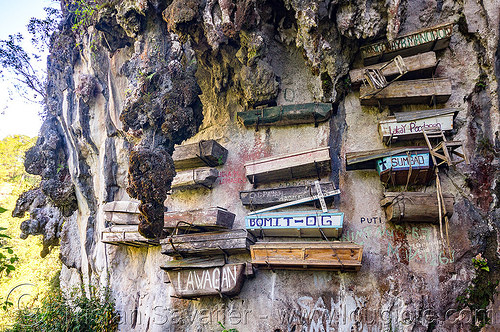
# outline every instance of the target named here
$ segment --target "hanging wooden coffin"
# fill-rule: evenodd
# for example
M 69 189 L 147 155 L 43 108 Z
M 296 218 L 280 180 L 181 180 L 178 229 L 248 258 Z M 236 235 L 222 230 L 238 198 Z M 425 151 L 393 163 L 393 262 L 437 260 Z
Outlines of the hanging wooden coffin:
M 366 106 L 388 105 L 411 104 L 430 104 L 434 103 L 438 104 L 445 103 L 451 95 L 451 81 L 446 78 L 437 78 L 433 79 L 425 79 L 402 81 L 397 81 L 389 85 L 374 95 L 369 95 L 373 90 L 369 85 L 361 86 L 360 91 L 360 104 Z
M 324 236 L 338 238 L 342 232 L 344 214 L 340 212 L 328 212 L 324 213 L 321 211 L 292 211 L 290 212 L 280 212 L 256 214 L 245 217 L 246 229 L 253 234 L 257 236 L 282 236 L 313 237 L 322 237 Z
M 297 178 L 315 177 L 326 174 L 330 171 L 330 156 L 329 147 L 319 148 L 290 154 L 271 157 L 250 162 L 245 164 L 246 175 L 250 183 L 258 183 L 289 180 Z
M 386 216 L 386 220 L 394 223 L 409 222 L 439 223 L 439 211 L 437 195 L 436 193 L 409 192 L 386 192 L 384 194 L 385 198 L 381 200 L 381 206 L 384 208 Z M 450 194 L 443 194 L 446 209 L 448 217 L 451 217 L 453 213 L 454 197 Z
M 378 160 L 377 165 L 377 170 L 380 176 L 381 182 L 391 185 L 404 185 L 408 184 L 421 185 L 427 184 L 432 179 L 433 167 L 428 152 L 407 152 L 409 153 L 390 156 Z
M 114 201 L 106 203 L 103 207 L 103 209 L 105 216 L 105 220 L 115 225 L 139 225 L 139 208 L 138 210 L 139 203 L 134 202 L 130 201 Z
M 177 297 L 184 298 L 194 298 L 202 296 L 232 296 L 237 295 L 240 291 L 245 279 L 245 263 L 239 264 L 227 264 L 221 267 L 201 268 L 191 268 L 169 269 L 167 271 L 168 276 L 174 288 Z
M 440 129 L 443 131 L 449 131 L 453 129 L 453 120 L 459 110 L 457 109 L 440 109 L 436 110 L 427 110 L 407 112 L 401 112 L 395 113 L 395 115 L 379 122 L 379 133 L 385 144 L 391 141 L 421 138 L 423 139 L 422 131 L 425 129 Z
M 317 123 L 325 121 L 329 118 L 332 110 L 332 104 L 328 103 L 308 103 L 304 104 L 285 105 L 238 112 L 238 116 L 243 122 L 244 126 L 269 126 L 273 125 L 277 126 L 298 124 Z
M 360 49 L 365 65 L 370 65 L 378 62 L 387 61 L 398 55 L 405 57 L 424 52 L 440 50 L 445 48 L 448 46 L 453 29 L 453 23 L 447 23 L 432 27 L 420 30 L 397 38 L 392 41 L 384 41 L 369 45 L 364 46 Z
M 350 242 L 323 242 L 259 242 L 251 246 L 251 253 L 252 263 L 263 268 L 308 269 L 322 269 L 333 270 L 356 271 L 360 269 L 361 265 L 363 247 Z
M 259 190 L 243 191 L 240 192 L 240 198 L 244 206 L 266 206 L 289 202 L 310 197 L 317 194 L 313 183 L 312 185 L 298 186 L 293 186 L 277 188 L 268 188 Z M 322 192 L 332 192 L 336 189 L 332 182 L 326 182 L 320 184 Z M 310 204 L 315 203 L 311 201 Z
M 408 69 L 408 73 L 404 75 L 404 79 L 423 77 L 430 77 L 437 64 L 435 52 L 428 52 L 419 54 L 404 58 L 403 60 Z M 363 82 L 365 69 L 379 69 L 388 63 L 386 62 L 378 64 L 369 66 L 362 68 L 351 70 L 349 74 L 350 76 L 351 82 L 354 86 L 358 86 Z M 382 74 L 389 80 L 397 76 L 400 72 L 395 63 L 393 63 L 382 69 Z
M 141 247 L 156 246 L 160 245 L 159 241 L 155 240 L 148 239 L 139 234 L 137 225 L 122 225 L 118 226 L 112 226 L 104 229 L 101 234 L 101 242 L 116 245 L 125 245 L 135 247 Z
M 211 188 L 216 180 L 219 174 L 217 169 L 206 167 L 183 171 L 178 171 L 172 182 L 171 187 L 174 190 L 192 189 L 204 187 L 205 188 Z
M 162 247 L 162 253 L 166 255 L 180 257 L 198 255 L 231 254 L 242 254 L 247 253 L 251 244 L 255 243 L 255 239 L 253 235 L 244 230 L 231 230 L 227 231 L 208 232 L 191 234 L 173 235 L 161 241 Z
M 196 232 L 212 230 L 231 229 L 236 215 L 220 207 L 210 207 L 212 208 L 178 212 L 165 212 L 164 217 L 164 228 L 170 231 L 176 230 L 183 231 Z
M 228 151 L 215 140 L 203 140 L 196 143 L 175 146 L 174 152 L 172 156 L 174 163 L 176 169 L 188 169 L 206 166 L 213 167 L 223 165 L 227 158 Z

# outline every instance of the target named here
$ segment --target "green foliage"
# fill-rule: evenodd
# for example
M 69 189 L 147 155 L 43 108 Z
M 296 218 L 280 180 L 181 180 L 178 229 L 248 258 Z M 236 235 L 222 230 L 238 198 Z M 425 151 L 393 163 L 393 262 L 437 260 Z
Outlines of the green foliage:
M 487 263 L 487 259 L 482 257 L 481 253 L 479 253 L 476 257 L 472 259 L 473 264 L 475 269 L 478 270 L 483 270 L 488 272 L 490 271 Z
M 74 5 L 75 9 L 71 11 L 74 15 L 74 22 L 72 26 L 72 30 L 76 32 L 87 28 L 94 23 L 99 9 L 102 7 L 94 1 L 90 0 L 74 0 L 67 6 Z
M 487 82 L 488 78 L 487 74 L 483 72 L 483 74 L 482 72 L 476 80 L 475 89 L 476 93 L 477 92 L 484 90 L 487 86 Z
M 223 329 L 222 332 L 238 332 L 238 330 L 233 328 L 231 329 L 226 329 L 224 325 L 219 321 L 218 322 L 218 323 L 222 328 Z
M 37 178 L 24 172 L 24 158 L 26 151 L 36 143 L 36 137 L 34 138 L 22 135 L 15 135 L 13 136 L 8 136 L 0 141 L 0 182 L 6 182 L 19 184 L 24 180 L 26 180 L 32 184 L 35 183 Z
M 40 307 L 32 307 L 19 310 L 16 317 L 16 323 L 9 329 L 5 332 L 41 332 L 78 331 L 92 331 L 107 332 L 116 331 L 119 323 L 119 316 L 115 310 L 115 306 L 109 288 L 99 290 L 92 286 L 87 297 L 83 289 L 73 291 L 70 295 L 68 300 L 65 299 L 59 287 L 54 287 L 43 296 Z

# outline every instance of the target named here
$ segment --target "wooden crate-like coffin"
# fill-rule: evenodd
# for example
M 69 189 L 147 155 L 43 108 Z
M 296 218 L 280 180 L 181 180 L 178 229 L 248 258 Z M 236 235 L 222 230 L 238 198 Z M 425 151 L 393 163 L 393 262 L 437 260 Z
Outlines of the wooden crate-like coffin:
M 316 177 L 318 172 L 321 175 L 330 172 L 330 157 L 329 146 L 316 149 L 262 159 L 251 162 L 245 164 L 246 176 L 251 183 L 257 183 L 288 180 L 297 178 Z
M 221 296 L 219 295 L 231 296 L 238 295 L 245 280 L 245 273 L 246 267 L 244 263 L 240 264 L 227 264 L 221 267 L 201 268 L 190 268 L 168 269 L 167 274 L 174 288 L 177 297 L 184 298 L 194 298 L 202 296 Z
M 178 171 L 172 182 L 171 187 L 174 190 L 192 189 L 204 187 L 207 188 L 211 188 L 218 176 L 218 170 L 214 168 L 204 167 L 196 169 L 183 171 Z
M 135 247 L 141 247 L 156 246 L 160 245 L 159 241 L 155 240 L 148 239 L 139 234 L 137 225 L 122 225 L 118 226 L 112 226 L 104 229 L 101 234 L 101 242 L 114 245 L 125 245 Z
M 332 108 L 332 104 L 320 103 L 307 103 L 303 104 L 285 105 L 238 112 L 238 117 L 243 120 L 243 124 L 246 126 L 267 126 L 276 125 L 276 126 L 297 124 L 316 123 L 326 121 L 330 116 Z
M 162 240 L 162 253 L 166 255 L 180 257 L 198 255 L 231 254 L 243 254 L 248 252 L 250 245 L 255 243 L 255 237 L 245 230 L 231 230 L 225 231 L 199 233 L 192 234 L 174 235 Z
M 138 210 L 139 203 L 130 201 L 114 201 L 106 203 L 103 207 L 104 212 L 106 221 L 116 225 L 139 225 L 139 208 Z
M 408 112 L 400 112 L 393 116 L 389 117 L 385 120 L 380 121 L 378 126 L 380 135 L 384 143 L 392 142 L 396 140 L 402 140 L 419 138 L 423 139 L 422 129 L 440 129 L 445 132 L 453 129 L 453 120 L 459 109 L 439 109 L 437 110 L 428 110 Z
M 338 238 L 342 232 L 344 214 L 340 212 L 332 212 L 324 213 L 321 211 L 292 211 L 290 212 L 278 212 L 272 213 L 268 212 L 259 214 L 251 215 L 245 217 L 246 229 L 253 234 L 257 236 L 274 236 L 297 237 L 320 237 L 324 236 Z
M 408 154 L 403 154 L 382 158 L 377 163 L 377 170 L 380 176 L 381 182 L 391 185 L 406 185 L 407 183 L 411 185 L 423 185 L 427 184 L 432 180 L 434 172 L 433 173 L 434 168 L 431 162 L 430 157 L 428 152 L 408 152 Z
M 413 104 L 430 104 L 435 101 L 438 104 L 445 103 L 450 97 L 452 92 L 450 80 L 445 78 L 437 78 L 433 79 L 426 79 L 402 81 L 397 81 L 391 84 L 373 96 L 363 96 L 373 90 L 369 85 L 360 87 L 360 101 L 361 105 L 369 106 L 386 105 Z
M 260 242 L 251 246 L 251 253 L 252 263 L 261 267 L 276 268 L 301 269 L 352 270 L 356 271 L 360 269 L 361 265 L 363 247 L 350 242 L 329 242 L 323 241 L 321 242 Z
M 316 190 L 314 184 L 301 186 L 293 186 L 277 188 L 268 188 L 259 190 L 243 191 L 240 192 L 240 198 L 243 205 L 254 206 L 265 206 L 289 202 L 309 197 L 316 194 Z M 327 192 L 331 192 L 335 190 L 335 185 L 331 182 L 327 182 L 325 183 L 321 183 L 321 189 L 323 193 Z
M 378 62 L 387 61 L 398 55 L 405 57 L 424 52 L 441 50 L 447 47 L 449 43 L 453 29 L 453 23 L 448 23 L 424 29 L 401 36 L 391 41 L 384 41 L 361 47 L 360 51 L 366 65 L 370 65 Z
M 215 167 L 224 164 L 227 158 L 228 151 L 222 146 L 214 140 L 203 140 L 199 142 L 190 144 L 176 146 L 172 156 L 174 163 L 176 169 L 187 169 L 205 166 Z
M 381 206 L 384 208 L 386 216 L 386 220 L 394 223 L 405 222 L 439 223 L 439 215 L 437 195 L 436 193 L 407 192 L 386 192 L 384 194 L 385 198 L 381 200 Z M 447 212 L 447 216 L 451 217 L 453 213 L 454 199 L 453 195 L 449 194 L 443 194 L 445 205 Z
M 178 211 L 170 212 L 165 212 L 164 217 L 164 228 L 171 231 L 176 228 L 181 231 L 186 230 L 197 232 L 210 230 L 231 229 L 236 215 L 224 209 L 219 207 L 210 207 L 212 208 L 177 212 Z
M 408 77 L 414 77 L 421 76 L 419 77 L 431 76 L 432 72 L 437 64 L 435 52 L 428 52 L 404 58 L 403 60 L 408 69 L 408 73 L 403 76 L 404 79 L 408 79 Z M 365 69 L 379 69 L 387 63 L 381 63 L 379 64 L 373 65 L 362 68 L 350 70 L 349 76 L 350 74 L 351 83 L 355 86 L 360 85 L 365 77 L 363 77 Z M 400 72 L 396 65 L 393 63 L 383 69 L 382 73 L 390 80 L 393 77 L 397 76 Z

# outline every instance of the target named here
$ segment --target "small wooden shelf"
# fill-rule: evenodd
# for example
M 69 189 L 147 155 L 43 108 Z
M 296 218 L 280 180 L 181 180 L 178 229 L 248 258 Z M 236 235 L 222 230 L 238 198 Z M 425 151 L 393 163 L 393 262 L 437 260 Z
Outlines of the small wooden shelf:
M 205 166 L 213 167 L 223 165 L 226 161 L 228 153 L 228 150 L 214 140 L 203 140 L 196 143 L 175 146 L 174 152 L 172 156 L 174 163 L 176 169 L 190 169 Z

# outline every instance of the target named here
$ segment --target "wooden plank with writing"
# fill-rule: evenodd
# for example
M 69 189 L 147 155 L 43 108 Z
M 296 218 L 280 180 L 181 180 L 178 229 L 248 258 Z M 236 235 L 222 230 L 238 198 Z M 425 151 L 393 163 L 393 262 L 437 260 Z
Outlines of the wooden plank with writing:
M 256 238 L 245 230 L 231 230 L 227 231 L 209 232 L 190 234 L 174 235 L 165 239 L 161 240 L 162 249 L 162 253 L 166 255 L 173 256 L 211 255 L 218 254 L 243 254 L 248 252 L 250 245 L 256 242 Z
M 240 192 L 240 198 L 243 205 L 256 206 L 266 206 L 289 202 L 309 197 L 316 194 L 316 191 L 313 184 L 312 185 L 280 187 L 281 188 L 269 188 L 257 190 L 243 191 Z M 320 183 L 323 193 L 333 191 L 335 190 L 335 185 L 331 182 Z M 308 204 L 312 204 L 315 202 L 311 202 Z
M 268 236 L 303 237 L 322 237 L 324 235 L 337 238 L 341 235 L 343 226 L 343 220 L 344 214 L 341 212 L 330 212 L 324 213 L 321 210 L 317 211 L 301 211 L 279 212 L 265 212 L 260 214 L 250 215 L 245 217 L 245 224 L 247 230 L 256 236 L 260 236 L 264 235 Z
M 214 167 L 215 166 L 223 165 L 227 158 L 228 150 L 214 140 L 203 140 L 196 143 L 181 145 L 177 145 L 172 156 L 174 163 L 176 169 L 188 169 L 206 166 Z
M 251 252 L 252 264 L 265 268 L 317 269 L 340 270 L 359 270 L 361 266 L 363 247 L 350 242 L 329 242 L 323 241 L 321 242 L 259 242 L 251 246 Z
M 380 204 L 384 209 L 387 221 L 396 223 L 407 222 L 439 223 L 439 213 L 438 202 L 436 193 L 409 192 L 386 192 L 384 194 L 385 198 L 381 200 Z M 453 215 L 454 198 L 452 194 L 443 194 L 445 204 L 448 218 Z
M 381 181 L 389 185 L 404 185 L 408 184 L 417 185 L 423 185 L 427 184 L 432 180 L 434 167 L 433 166 L 428 152 L 411 151 L 406 153 L 382 158 L 377 162 L 377 170 L 380 176 Z
M 271 157 L 249 162 L 244 165 L 246 171 L 246 175 L 250 183 L 258 183 L 289 180 L 299 178 L 316 177 L 318 172 L 321 176 L 331 171 L 330 162 L 331 161 L 329 147 L 323 147 L 315 149 Z
M 404 79 L 408 79 L 408 77 L 416 78 L 417 76 L 426 77 L 431 76 L 433 71 L 437 64 L 437 61 L 435 52 L 428 52 L 419 54 L 404 58 L 403 60 L 408 69 L 409 72 L 403 76 Z M 358 86 L 364 81 L 364 71 L 367 69 L 376 69 L 380 68 L 386 64 L 386 62 L 377 64 L 358 69 L 354 69 L 349 72 L 351 82 L 354 86 Z M 392 63 L 383 69 L 382 73 L 390 80 L 392 78 L 400 74 L 400 72 L 395 63 Z
M 236 215 L 224 209 L 219 207 L 210 207 L 212 208 L 184 211 L 164 212 L 164 228 L 168 230 L 173 230 L 177 227 L 178 230 L 203 231 L 210 229 L 231 229 Z M 188 225 L 196 226 L 195 228 Z
M 227 264 L 221 267 L 205 268 L 182 269 L 170 270 L 166 272 L 174 288 L 176 295 L 181 298 L 193 298 L 203 296 L 221 296 L 219 295 L 232 296 L 237 295 L 240 291 L 245 279 L 244 270 L 245 272 L 245 264 Z
M 425 79 L 402 81 L 396 81 L 380 91 L 380 92 L 372 96 L 369 95 L 363 96 L 373 90 L 370 86 L 361 86 L 360 91 L 360 104 L 366 106 L 376 106 L 380 103 L 382 105 L 417 104 L 430 104 L 434 97 L 437 104 L 445 103 L 450 97 L 452 92 L 450 79 L 444 78 L 436 78 L 434 79 Z
M 387 61 L 398 55 L 405 57 L 424 52 L 441 50 L 447 47 L 449 43 L 453 29 L 453 23 L 447 23 L 419 30 L 399 37 L 392 41 L 383 41 L 361 47 L 361 54 L 364 59 L 364 65 L 370 65 L 379 62 Z
M 193 189 L 202 187 L 211 188 L 218 176 L 218 170 L 214 168 L 204 167 L 191 170 L 182 171 L 178 171 L 172 182 L 171 187 L 174 190 Z
M 326 121 L 330 116 L 332 109 L 332 104 L 328 103 L 308 103 L 304 104 L 300 104 L 284 105 L 259 109 L 255 109 L 243 111 L 237 113 L 238 117 L 242 119 L 244 126 L 278 126 L 299 124 L 316 123 Z

